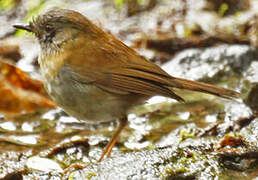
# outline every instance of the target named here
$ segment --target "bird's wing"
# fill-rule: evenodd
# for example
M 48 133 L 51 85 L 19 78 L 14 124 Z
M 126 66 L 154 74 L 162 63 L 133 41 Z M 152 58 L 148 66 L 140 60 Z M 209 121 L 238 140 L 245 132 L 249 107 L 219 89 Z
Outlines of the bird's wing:
M 170 89 L 168 87 L 169 83 L 171 88 L 171 82 L 169 82 L 172 77 L 169 75 L 158 66 L 150 62 L 136 53 L 135 51 L 122 43 L 111 36 L 109 36 L 109 40 L 104 40 L 100 47 L 90 44 L 85 48 L 83 47 L 79 49 L 79 53 L 75 51 L 69 59 L 84 59 L 83 61 L 77 62 L 73 60 L 67 61 L 77 75 L 80 75 L 79 81 L 86 83 L 94 83 L 98 87 L 108 92 L 118 94 L 128 94 L 132 93 L 145 95 L 149 96 L 160 95 L 173 98 L 179 101 L 183 101 L 183 99 L 177 95 Z
M 144 95 L 149 96 L 160 95 L 173 98 L 179 101 L 183 101 L 183 99 L 177 95 L 161 81 L 166 81 L 165 76 L 164 79 L 159 75 L 152 72 L 145 71 L 141 69 L 136 69 L 132 67 L 119 67 L 117 68 L 111 70 L 113 71 L 108 71 L 102 72 L 98 70 L 90 69 L 77 71 L 77 74 L 80 74 L 80 78 L 76 78 L 82 83 L 91 83 L 105 91 L 116 94 L 124 95 L 132 93 Z

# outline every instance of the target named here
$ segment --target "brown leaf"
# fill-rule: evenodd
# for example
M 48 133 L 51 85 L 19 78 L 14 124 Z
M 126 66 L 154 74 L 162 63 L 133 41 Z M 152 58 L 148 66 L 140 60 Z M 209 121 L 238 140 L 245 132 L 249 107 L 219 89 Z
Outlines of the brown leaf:
M 41 108 L 56 108 L 56 105 L 48 98 L 46 93 L 44 90 L 43 85 L 40 81 L 29 78 L 24 72 L 17 68 L 13 66 L 3 62 L 2 63 L 0 58 L 0 96 L 1 94 L 0 103 L 0 111 L 4 113 L 22 113 L 26 112 L 30 113 L 35 111 Z
M 22 56 L 19 50 L 19 46 L 15 45 L 1 45 L 0 48 L 0 56 L 4 58 L 9 59 L 15 62 L 16 62 L 20 59 L 21 59 Z

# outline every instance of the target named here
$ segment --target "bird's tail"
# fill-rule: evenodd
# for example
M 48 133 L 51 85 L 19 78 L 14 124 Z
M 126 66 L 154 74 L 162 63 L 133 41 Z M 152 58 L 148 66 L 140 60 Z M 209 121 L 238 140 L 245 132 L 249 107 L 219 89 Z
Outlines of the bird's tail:
M 229 99 L 235 98 L 239 98 L 241 95 L 241 94 L 235 91 L 219 87 L 209 84 L 201 82 L 194 81 L 178 78 L 173 78 L 171 82 L 171 86 L 174 87 L 181 89 L 186 89 L 194 91 L 202 92 L 215 95 L 221 97 Z

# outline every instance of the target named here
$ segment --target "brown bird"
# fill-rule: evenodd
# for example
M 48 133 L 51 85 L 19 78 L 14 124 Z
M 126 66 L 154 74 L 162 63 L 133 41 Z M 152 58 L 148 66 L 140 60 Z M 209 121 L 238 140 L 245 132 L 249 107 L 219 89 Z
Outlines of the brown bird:
M 185 101 L 170 89 L 172 88 L 185 89 L 202 92 L 225 98 L 239 97 L 239 93 L 227 89 L 204 83 L 173 77 L 164 71 L 158 66 L 152 63 L 141 56 L 137 52 L 120 41 L 113 36 L 105 32 L 81 14 L 75 11 L 63 9 L 51 10 L 35 19 L 27 25 L 14 25 L 15 28 L 22 29 L 34 33 L 39 41 L 41 47 L 41 51 L 38 59 L 45 86 L 52 99 L 70 115 L 78 119 L 91 123 L 109 122 L 110 121 L 119 120 L 120 124 L 113 137 L 104 150 L 99 160 L 100 162 L 106 154 L 108 158 L 117 140 L 120 133 L 127 123 L 127 112 L 132 107 L 141 104 L 148 99 L 153 96 L 159 95 L 172 98 L 181 101 Z

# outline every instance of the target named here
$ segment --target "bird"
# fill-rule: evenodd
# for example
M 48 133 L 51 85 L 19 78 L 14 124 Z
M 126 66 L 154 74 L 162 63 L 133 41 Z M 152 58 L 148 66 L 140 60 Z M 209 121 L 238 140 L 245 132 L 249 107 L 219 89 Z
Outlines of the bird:
M 105 122 L 119 121 L 119 124 L 111 139 L 103 151 L 98 161 L 101 162 L 105 156 L 109 157 L 113 148 L 118 140 L 120 134 L 128 122 L 127 115 L 129 110 L 134 107 L 142 104 L 151 97 L 158 95 L 174 99 L 180 102 L 184 102 L 184 99 L 175 93 L 173 89 L 185 89 L 210 94 L 229 99 L 241 97 L 238 92 L 206 83 L 189 80 L 171 76 L 157 65 L 151 62 L 126 45 L 111 34 L 106 32 L 92 22 L 80 13 L 69 9 L 52 9 L 35 18 L 28 25 L 14 25 L 15 28 L 25 30 L 34 34 L 38 40 L 40 47 L 40 51 L 38 60 L 45 88 L 52 99 L 59 106 L 68 114 L 80 120 L 92 124 L 97 124 Z

